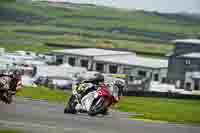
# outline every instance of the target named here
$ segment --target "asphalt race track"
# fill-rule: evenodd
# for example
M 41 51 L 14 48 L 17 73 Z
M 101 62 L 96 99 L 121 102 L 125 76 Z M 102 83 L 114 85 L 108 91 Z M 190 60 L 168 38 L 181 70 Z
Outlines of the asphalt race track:
M 128 120 L 128 114 L 125 113 L 113 112 L 109 115 L 105 117 L 100 116 L 96 117 L 91 117 L 86 114 L 76 114 L 78 115 L 64 114 L 63 112 L 64 108 L 64 104 L 49 103 L 42 101 L 33 101 L 26 99 L 17 99 L 13 104 L 9 105 L 4 104 L 0 102 L 0 128 L 19 128 L 30 133 L 89 133 L 200 133 L 200 127 L 196 126 L 176 124 L 160 123 L 153 123 L 140 121 Z

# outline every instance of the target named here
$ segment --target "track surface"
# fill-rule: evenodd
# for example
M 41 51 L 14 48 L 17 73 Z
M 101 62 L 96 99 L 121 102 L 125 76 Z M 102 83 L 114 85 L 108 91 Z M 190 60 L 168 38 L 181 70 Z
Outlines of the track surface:
M 200 127 L 196 126 L 182 125 L 177 124 L 157 123 L 151 123 L 139 121 L 128 120 L 128 115 L 124 113 L 113 112 L 109 115 L 105 117 L 90 117 L 85 114 L 72 115 L 68 114 L 63 114 L 64 106 L 63 104 L 49 103 L 42 101 L 33 101 L 25 99 L 17 99 L 13 104 L 7 105 L 0 103 L 0 128 L 6 127 L 13 128 L 21 128 L 26 131 L 36 133 L 200 133 Z

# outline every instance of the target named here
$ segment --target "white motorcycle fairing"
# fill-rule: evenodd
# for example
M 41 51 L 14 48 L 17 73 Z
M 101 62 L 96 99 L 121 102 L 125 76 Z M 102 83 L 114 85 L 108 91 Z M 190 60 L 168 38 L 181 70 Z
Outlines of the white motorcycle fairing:
M 98 97 L 98 92 L 97 91 L 93 91 L 89 93 L 81 99 L 82 109 L 86 111 L 89 111 L 94 99 Z

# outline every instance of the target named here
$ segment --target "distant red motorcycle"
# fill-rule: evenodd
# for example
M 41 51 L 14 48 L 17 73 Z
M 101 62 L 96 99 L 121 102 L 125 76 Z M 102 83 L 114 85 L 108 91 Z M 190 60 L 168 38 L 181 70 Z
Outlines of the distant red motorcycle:
M 87 112 L 89 116 L 95 116 L 99 114 L 106 115 L 108 110 L 111 105 L 119 101 L 119 97 L 118 93 L 119 91 L 118 87 L 114 85 L 112 86 L 107 85 L 105 84 L 101 84 L 96 91 L 93 91 L 87 94 L 88 95 L 86 100 L 90 101 L 89 104 L 90 102 L 89 106 L 84 109 L 83 112 Z M 75 107 L 78 102 L 80 103 L 81 101 L 84 102 L 83 101 L 78 99 L 76 96 L 72 95 L 69 100 L 68 105 L 65 109 L 64 112 L 67 113 L 73 113 L 73 114 L 77 113 Z M 112 92 L 110 91 L 111 89 L 112 91 Z M 85 103 L 81 103 L 82 104 L 84 104 Z

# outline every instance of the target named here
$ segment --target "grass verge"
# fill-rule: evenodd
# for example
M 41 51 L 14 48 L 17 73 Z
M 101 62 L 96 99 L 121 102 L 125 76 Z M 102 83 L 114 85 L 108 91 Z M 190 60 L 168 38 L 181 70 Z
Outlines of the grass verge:
M 191 123 L 200 124 L 200 118 L 199 114 L 200 110 L 200 101 L 196 100 L 180 100 L 174 99 L 158 98 L 136 97 L 132 96 L 134 97 L 122 97 L 120 102 L 121 103 L 117 104 L 116 109 L 117 109 L 124 112 L 135 112 L 140 115 L 133 117 L 134 119 L 149 120 L 164 121 L 180 123 Z M 34 88 L 28 87 L 24 87 L 21 91 L 17 93 L 17 96 L 31 98 L 31 99 L 42 100 L 46 100 L 52 102 L 58 102 L 62 103 L 67 101 L 71 93 L 67 93 L 59 90 L 51 90 L 47 88 L 43 87 L 38 87 Z
M 196 100 L 179 100 L 175 99 L 157 98 L 137 97 L 123 97 L 119 104 L 115 107 L 121 111 L 130 112 L 135 112 L 139 114 L 138 116 L 132 118 L 139 119 L 143 119 L 160 121 L 164 121 L 180 123 L 191 123 L 200 124 L 200 115 L 199 117 L 200 108 L 199 103 L 200 105 L 200 101 Z
M 46 100 L 50 102 L 59 102 L 61 103 L 66 102 L 67 98 L 68 100 L 69 94 L 69 93 L 64 92 L 60 90 L 50 90 L 49 88 L 41 87 L 35 87 L 37 88 L 29 87 L 24 87 L 22 90 L 17 93 L 17 96 L 22 97 L 30 98 L 36 100 Z
M 12 129 L 0 129 L 0 133 L 23 133 L 23 132 L 18 130 Z

